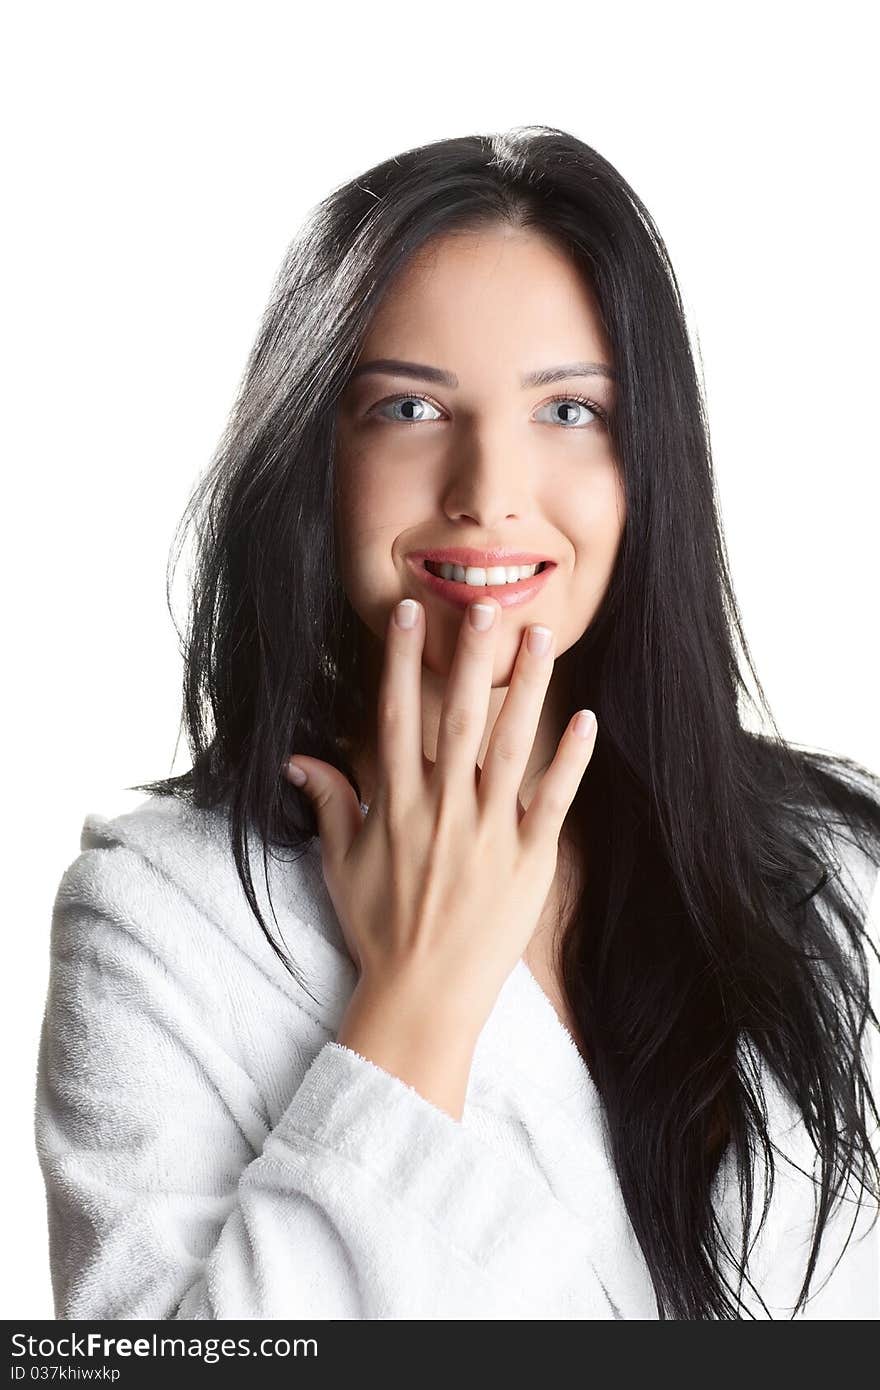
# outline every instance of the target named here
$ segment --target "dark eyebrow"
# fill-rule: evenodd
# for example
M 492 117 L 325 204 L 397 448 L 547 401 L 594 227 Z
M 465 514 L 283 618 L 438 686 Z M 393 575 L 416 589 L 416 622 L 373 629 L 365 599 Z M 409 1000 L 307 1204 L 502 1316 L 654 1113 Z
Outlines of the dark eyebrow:
M 365 374 L 381 374 L 401 376 L 423 380 L 453 388 L 458 386 L 458 378 L 452 373 L 442 369 L 426 365 L 397 359 L 382 358 L 358 364 L 350 374 L 350 381 Z M 588 362 L 576 362 L 549 368 L 540 369 L 522 376 L 520 382 L 523 389 L 533 386 L 539 386 L 574 377 L 587 377 L 600 376 L 616 381 L 616 373 L 604 363 Z

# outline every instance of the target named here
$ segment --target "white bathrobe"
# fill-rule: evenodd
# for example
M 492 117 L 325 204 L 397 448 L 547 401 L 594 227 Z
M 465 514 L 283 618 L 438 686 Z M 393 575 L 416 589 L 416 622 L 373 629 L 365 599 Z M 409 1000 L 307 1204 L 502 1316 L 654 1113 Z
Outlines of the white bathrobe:
M 234 868 L 224 817 L 153 796 L 127 815 L 85 818 L 80 853 L 61 879 L 52 922 L 50 983 L 39 1056 L 35 1118 L 37 1150 L 45 1182 L 56 1318 L 70 1319 L 657 1319 L 649 1273 L 625 1211 L 608 1150 L 602 1103 L 573 1041 L 523 960 L 510 973 L 477 1042 L 462 1120 L 458 1122 L 399 1079 L 334 1040 L 357 977 L 323 881 L 317 838 L 298 861 L 268 861 L 279 936 L 318 1000 L 317 1005 L 280 964 L 251 914 Z M 813 1211 L 812 1181 L 779 1155 L 772 1211 L 753 1253 L 750 1274 L 768 1309 L 744 1286 L 741 1317 L 789 1317 L 805 1271 Z M 807 1307 L 807 1318 L 877 1318 L 879 1222 L 866 1237 L 873 1209 L 850 1204 L 834 1220 L 812 1288 L 818 1292 L 857 1217 L 856 1235 L 832 1277 Z M 796 1113 L 765 1080 L 775 1143 L 809 1174 L 815 1156 Z M 716 1183 L 716 1202 L 734 1241 L 741 1230 L 733 1166 L 725 1160 Z M 263 915 L 274 930 L 256 839 L 253 875 Z M 764 1199 L 758 1176 L 755 1225 Z

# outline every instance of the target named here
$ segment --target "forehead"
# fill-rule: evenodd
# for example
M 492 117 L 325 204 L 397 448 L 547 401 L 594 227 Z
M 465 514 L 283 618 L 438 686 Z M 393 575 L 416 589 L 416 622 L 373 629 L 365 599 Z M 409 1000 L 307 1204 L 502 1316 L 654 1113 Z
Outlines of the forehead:
M 553 361 L 588 353 L 611 355 L 594 289 L 566 249 L 548 236 L 530 229 L 495 229 L 440 234 L 420 248 L 393 279 L 374 314 L 362 347 L 370 355 L 415 355 L 420 343 L 425 351 L 467 354 L 470 346 L 507 357 L 511 351 L 518 359 L 551 352 Z M 521 360 L 523 370 L 531 363 Z

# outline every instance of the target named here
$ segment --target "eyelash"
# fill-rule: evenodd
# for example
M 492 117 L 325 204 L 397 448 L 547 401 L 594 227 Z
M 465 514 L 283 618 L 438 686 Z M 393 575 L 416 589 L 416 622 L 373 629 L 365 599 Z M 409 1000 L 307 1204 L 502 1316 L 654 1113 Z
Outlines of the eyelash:
M 576 393 L 566 393 L 551 397 L 541 404 L 545 405 L 560 402 L 574 402 L 585 406 L 607 425 L 608 413 L 602 406 L 584 395 Z M 370 409 L 369 414 L 376 412 L 383 406 L 410 399 L 425 400 L 437 409 L 442 410 L 438 403 L 429 396 L 419 393 L 401 393 L 382 400 Z M 426 423 L 439 423 L 435 421 L 415 421 L 395 420 L 388 422 L 406 426 L 414 426 Z

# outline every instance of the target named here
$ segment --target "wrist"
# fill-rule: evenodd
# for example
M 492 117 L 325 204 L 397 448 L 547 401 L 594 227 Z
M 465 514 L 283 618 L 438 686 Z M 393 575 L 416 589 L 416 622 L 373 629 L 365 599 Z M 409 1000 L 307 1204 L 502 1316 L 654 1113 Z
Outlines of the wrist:
M 428 1042 L 457 1040 L 472 1051 L 492 1006 L 460 984 L 451 990 L 419 969 L 408 966 L 371 972 L 368 967 L 362 969 L 344 1015 L 365 1023 L 382 1020 L 416 1040 L 423 1037 Z
M 384 980 L 381 985 L 360 978 L 350 999 L 337 1034 L 337 1041 L 413 1087 L 426 1099 L 459 1120 L 462 1112 L 473 1056 L 481 1025 L 466 1017 L 460 1008 L 451 1008 L 447 1002 L 428 996 L 412 982 Z

